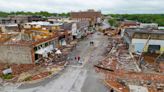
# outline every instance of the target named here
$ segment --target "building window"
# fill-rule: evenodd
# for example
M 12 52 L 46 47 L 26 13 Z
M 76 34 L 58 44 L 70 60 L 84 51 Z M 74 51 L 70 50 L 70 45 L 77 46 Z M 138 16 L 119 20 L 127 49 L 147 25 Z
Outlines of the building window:
M 52 31 L 53 30 L 49 30 L 50 34 Z
M 148 48 L 148 52 L 151 53 L 157 53 L 155 52 L 160 51 L 161 46 L 159 45 L 149 45 Z
M 37 51 L 38 50 L 37 47 L 34 47 L 34 51 Z
M 47 41 L 45 44 L 45 48 L 46 47 L 49 45 Z
M 15 23 L 17 23 L 17 20 L 14 20 Z
M 43 46 L 44 45 L 40 45 L 41 49 Z

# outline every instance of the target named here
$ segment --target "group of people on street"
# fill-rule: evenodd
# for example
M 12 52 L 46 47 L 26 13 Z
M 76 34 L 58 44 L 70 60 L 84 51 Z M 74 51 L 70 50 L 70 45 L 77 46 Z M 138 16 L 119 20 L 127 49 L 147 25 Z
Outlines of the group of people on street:
M 81 59 L 80 56 L 75 56 L 75 61 L 76 61 L 80 64 L 82 64 L 81 60 L 79 59 Z
M 79 61 L 80 60 L 80 56 L 78 56 L 76 57 L 75 55 L 75 60 Z
M 92 41 L 90 41 L 90 45 L 94 45 L 94 42 Z

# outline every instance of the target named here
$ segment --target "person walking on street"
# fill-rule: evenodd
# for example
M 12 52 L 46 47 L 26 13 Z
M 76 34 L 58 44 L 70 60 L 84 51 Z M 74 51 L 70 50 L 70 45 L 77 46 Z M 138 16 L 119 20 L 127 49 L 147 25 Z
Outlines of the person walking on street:
M 92 41 L 90 41 L 90 45 L 92 45 L 93 47 L 94 43 L 93 41 Z
M 75 55 L 75 60 L 76 62 L 77 58 Z
M 78 59 L 78 63 L 81 64 L 82 64 L 82 61 L 79 59 L 81 59 L 79 55 L 77 58 Z
M 78 58 L 78 62 L 80 60 L 80 56 L 78 56 L 77 60 Z

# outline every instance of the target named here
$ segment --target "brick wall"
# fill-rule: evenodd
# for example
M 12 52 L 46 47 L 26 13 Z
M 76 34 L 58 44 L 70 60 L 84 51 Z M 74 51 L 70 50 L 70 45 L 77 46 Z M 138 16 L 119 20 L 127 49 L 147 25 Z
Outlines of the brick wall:
M 32 61 L 31 48 L 26 46 L 21 46 L 13 45 L 9 46 L 11 45 L 4 46 L 6 45 L 0 45 L 0 63 L 16 64 L 32 64 Z
M 17 65 L 19 64 L 14 64 L 12 65 L 11 66 L 12 70 L 14 75 L 19 74 L 23 72 L 26 72 L 34 68 L 35 65 L 33 64 L 23 64 Z

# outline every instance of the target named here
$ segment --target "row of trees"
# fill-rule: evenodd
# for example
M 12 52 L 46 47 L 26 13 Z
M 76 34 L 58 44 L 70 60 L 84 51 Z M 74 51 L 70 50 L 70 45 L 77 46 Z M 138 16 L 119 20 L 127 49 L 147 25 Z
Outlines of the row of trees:
M 7 17 L 9 15 L 38 15 L 48 17 L 53 16 L 57 16 L 68 17 L 69 15 L 69 13 L 50 13 L 46 11 L 34 12 L 26 12 L 22 11 L 14 12 L 4 12 L 0 11 L 0 17 Z
M 116 27 L 120 26 L 119 25 L 118 21 L 114 18 L 113 19 L 109 19 L 108 22 L 111 26 Z
M 116 19 L 123 20 L 127 19 L 128 20 L 132 20 L 144 23 L 158 23 L 160 27 L 161 26 L 164 26 L 164 14 L 111 14 L 109 15 Z

